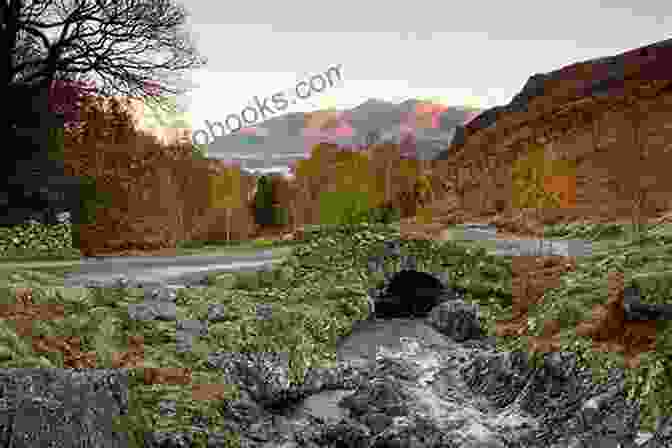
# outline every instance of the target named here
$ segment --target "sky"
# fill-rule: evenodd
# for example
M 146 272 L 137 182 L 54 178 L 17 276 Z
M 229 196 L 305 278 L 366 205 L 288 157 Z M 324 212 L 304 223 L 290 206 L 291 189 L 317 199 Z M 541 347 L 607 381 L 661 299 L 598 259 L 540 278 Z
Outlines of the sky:
M 190 0 L 184 4 L 190 16 L 186 27 L 201 54 L 208 58 L 208 65 L 187 75 L 196 88 L 177 101 L 187 112 L 182 116 L 193 130 L 206 129 L 205 121 L 223 121 L 228 114 L 239 114 L 243 108 L 254 103 L 253 97 L 269 97 L 275 93 L 292 89 L 298 82 L 340 64 L 341 82 L 288 107 L 284 112 L 304 112 L 333 107 L 340 109 L 353 107 L 371 98 L 400 102 L 410 98 L 429 99 L 450 106 L 463 105 L 485 108 L 508 103 L 532 74 L 551 71 L 587 59 L 612 55 L 668 38 L 672 4 L 667 2 L 598 1 L 592 0 L 553 2 L 512 1 L 506 2 L 392 2 L 343 0 L 337 2 L 292 1 L 274 2 L 214 2 L 210 0 Z

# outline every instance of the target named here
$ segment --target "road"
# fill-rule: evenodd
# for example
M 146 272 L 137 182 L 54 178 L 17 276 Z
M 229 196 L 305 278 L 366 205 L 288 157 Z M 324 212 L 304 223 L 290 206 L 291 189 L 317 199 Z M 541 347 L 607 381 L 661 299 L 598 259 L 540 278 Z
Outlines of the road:
M 82 286 L 92 281 L 109 284 L 122 275 L 144 285 L 162 284 L 177 287 L 198 283 L 204 279 L 207 274 L 223 272 L 236 272 L 256 270 L 282 261 L 291 251 L 291 247 L 269 249 L 246 253 L 235 253 L 227 252 L 169 257 L 146 257 L 126 256 L 102 258 L 87 258 L 73 262 L 39 262 L 13 263 L 12 267 L 23 267 L 72 266 L 72 270 L 65 275 L 64 286 Z M 502 256 L 528 255 L 538 253 L 540 246 L 540 239 L 525 239 L 513 240 L 496 238 L 496 230 L 478 225 L 463 225 L 458 231 L 458 239 L 476 241 L 485 245 L 489 253 Z M 588 254 L 589 247 L 584 240 L 543 240 L 543 253 L 548 254 L 579 256 Z
M 83 286 L 92 281 L 109 284 L 122 275 L 143 285 L 163 284 L 176 287 L 187 284 L 199 283 L 209 273 L 233 271 L 237 272 L 254 270 L 280 262 L 291 252 L 291 248 L 284 248 L 275 248 L 247 254 L 215 253 L 204 255 L 188 255 L 173 257 L 165 257 L 153 256 L 149 257 L 125 256 L 101 258 L 85 258 L 79 261 L 71 262 L 40 262 L 12 263 L 12 267 L 23 268 L 58 267 L 73 268 L 65 275 L 64 287 Z
M 590 255 L 591 246 L 589 241 L 577 239 L 539 239 L 535 238 L 507 239 L 497 238 L 497 232 L 495 228 L 477 224 L 464 224 L 454 233 L 455 237 L 461 240 L 477 241 L 485 246 L 490 254 L 504 256 L 545 255 L 575 256 L 577 257 Z

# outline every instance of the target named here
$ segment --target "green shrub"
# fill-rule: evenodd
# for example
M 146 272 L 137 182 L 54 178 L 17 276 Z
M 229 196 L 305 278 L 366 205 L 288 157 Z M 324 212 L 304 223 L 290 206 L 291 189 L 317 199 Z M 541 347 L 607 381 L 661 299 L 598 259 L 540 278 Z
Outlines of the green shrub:
M 273 225 L 277 225 L 282 226 L 287 225 L 289 221 L 289 215 L 288 211 L 285 207 L 275 206 L 271 206 L 272 221 Z
M 266 238 L 260 238 L 252 240 L 252 245 L 257 248 L 262 248 L 271 247 L 275 244 L 274 240 L 264 239 Z
M 259 187 L 258 192 L 260 200 L 257 204 L 263 207 L 268 207 L 272 206 L 273 200 L 273 186 L 270 177 L 266 176 L 261 176 L 258 182 Z
M 45 255 L 49 254 L 69 256 L 73 255 L 72 226 L 69 224 L 61 224 L 49 226 L 33 223 L 11 227 L 13 228 L 0 228 L 0 256 L 19 258 L 30 257 L 39 254 Z
M 258 225 L 271 225 L 273 222 L 273 193 L 271 180 L 266 176 L 261 176 L 257 182 L 257 191 L 255 195 L 255 219 Z
M 367 206 L 368 198 L 365 192 L 322 192 L 320 195 L 320 224 L 340 226 L 338 225 L 352 226 L 360 223 L 366 221 L 368 210 Z
M 95 222 L 96 212 L 98 208 L 103 208 L 110 207 L 112 203 L 111 195 L 96 188 L 96 179 L 89 176 L 80 176 L 80 183 L 78 203 L 79 207 L 75 212 L 72 218 L 72 238 L 74 247 L 80 247 L 80 237 L 79 226 L 83 224 L 90 224 Z
M 390 224 L 397 221 L 401 219 L 400 210 L 388 205 L 384 206 L 373 208 L 366 212 L 367 216 L 366 220 L 370 223 L 377 224 Z

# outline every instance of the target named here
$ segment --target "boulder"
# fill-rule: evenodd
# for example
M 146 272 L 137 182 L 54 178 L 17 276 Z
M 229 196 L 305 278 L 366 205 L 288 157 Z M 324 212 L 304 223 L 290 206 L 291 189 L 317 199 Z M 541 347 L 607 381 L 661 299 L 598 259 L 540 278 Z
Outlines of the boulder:
M 113 429 L 111 417 L 128 411 L 128 401 L 126 372 L 120 370 L 13 368 L 0 371 L 0 385 L 4 398 L 0 404 L 0 417 L 2 428 L 0 435 L 0 446 L 23 448 L 42 446 L 94 446 L 104 448 L 123 448 L 129 445 L 127 436 Z
M 292 447 L 378 447 L 407 446 L 430 447 L 499 447 L 560 448 L 592 446 L 636 446 L 639 404 L 625 400 L 622 369 L 612 369 L 605 383 L 593 384 L 591 371 L 578 368 L 573 353 L 545 353 L 539 368 L 531 367 L 524 352 L 501 352 L 481 339 L 474 339 L 479 308 L 455 300 L 434 307 L 427 320 L 377 320 L 353 330 L 366 332 L 366 325 L 376 325 L 376 331 L 398 336 L 400 343 L 380 344 L 373 358 L 337 358 L 335 365 L 310 367 L 297 385 L 289 382 L 289 359 L 286 353 L 250 353 L 212 352 L 204 359 L 209 370 L 221 374 L 221 384 L 192 385 L 194 396 L 208 396 L 221 401 L 219 427 L 239 435 L 242 446 L 251 448 Z M 75 442 L 62 446 L 122 446 L 119 433 L 110 432 L 106 419 L 124 413 L 127 406 L 122 379 L 110 378 L 108 373 L 89 368 L 86 374 L 74 370 L 0 376 L 4 397 L 0 413 L 7 425 L 1 436 L 3 446 L 40 446 L 40 437 L 61 438 L 66 431 Z M 208 324 L 226 320 L 226 304 L 210 305 L 206 322 L 179 321 L 174 312 L 163 312 L 164 305 L 175 302 L 175 293 L 151 286 L 146 290 L 144 307 L 156 311 L 139 313 L 129 310 L 132 319 L 176 321 L 177 336 L 184 336 L 185 351 L 193 340 L 208 333 Z M 152 432 L 146 435 L 145 447 L 165 448 L 192 446 L 192 433 L 206 434 L 209 447 L 229 447 L 226 432 L 209 431 L 207 415 L 194 415 L 191 432 Z M 189 385 L 189 369 L 145 369 L 145 384 L 164 383 L 169 375 L 175 384 Z M 660 430 L 649 440 L 647 448 L 669 446 L 668 420 L 662 420 Z M 237 384 L 240 394 L 234 398 L 212 394 L 223 384 Z M 448 320 L 466 315 L 473 331 L 463 332 Z M 96 399 L 96 409 L 109 409 L 109 413 L 88 413 L 78 405 Z M 162 413 L 175 412 L 176 403 L 165 399 L 157 405 Z M 133 283 L 122 277 L 112 285 L 121 291 Z M 420 336 L 430 324 L 441 340 Z M 82 389 L 99 394 L 72 402 Z M 78 426 L 58 418 L 54 415 L 76 415 Z M 32 382 L 14 393 L 17 382 Z M 36 424 L 49 430 L 35 434 Z M 31 405 L 31 416 L 22 410 Z M 66 412 L 50 412 L 62 407 Z M 68 380 L 53 380 L 60 375 Z
M 430 325 L 457 342 L 462 342 L 473 339 L 480 339 L 486 337 L 480 326 L 478 311 L 478 305 L 459 300 L 451 300 L 439 304 L 432 308 L 426 320 Z
M 624 287 L 623 296 L 623 305 L 625 312 L 625 320 L 663 320 L 672 319 L 672 304 L 650 304 L 641 302 L 641 293 L 638 287 L 634 286 Z
M 437 348 L 410 337 L 400 349 L 381 347 L 374 362 L 360 363 L 345 360 L 334 369 L 310 369 L 302 386 L 287 386 L 285 366 L 271 374 L 273 361 L 265 365 L 258 359 L 253 370 L 239 370 L 240 354 L 213 357 L 213 366 L 226 366 L 230 380 L 246 385 L 240 399 L 225 402 L 224 411 L 230 428 L 237 428 L 246 446 L 276 446 L 315 447 L 352 446 L 359 447 L 419 446 L 426 447 L 506 447 L 510 446 L 543 447 L 598 446 L 607 439 L 629 447 L 636 436 L 638 406 L 624 399 L 621 377 L 615 372 L 605 385 L 592 385 L 590 372 L 580 372 L 562 355 L 547 355 L 540 369 L 529 368 L 525 355 L 500 353 L 484 346 L 470 347 L 458 344 L 449 347 Z M 302 406 L 308 396 L 318 399 L 323 396 L 325 406 Z M 340 413 L 326 412 L 329 403 L 340 409 Z M 269 383 L 269 378 L 279 379 Z
M 605 383 L 593 384 L 591 370 L 577 369 L 575 353 L 556 352 L 543 355 L 542 367 L 533 370 L 527 363 L 527 355 L 521 352 L 507 353 L 492 353 L 480 352 L 460 368 L 460 374 L 471 391 L 478 394 L 491 403 L 500 415 L 521 413 L 530 417 L 540 424 L 534 434 L 534 446 L 564 447 L 577 446 L 599 446 L 607 437 L 625 446 L 631 446 L 637 435 L 639 408 L 637 404 L 626 400 L 623 390 L 623 369 L 612 369 Z
M 625 400 L 621 388 L 622 377 L 616 371 L 605 384 L 593 385 L 590 372 L 578 372 L 563 355 L 547 356 L 539 369 L 528 368 L 524 355 L 500 353 L 484 347 L 472 348 L 459 344 L 439 349 L 410 338 L 401 349 L 381 348 L 375 362 L 345 361 L 332 368 L 310 368 L 301 385 L 289 385 L 287 359 L 274 354 L 212 353 L 207 364 L 222 373 L 223 382 L 240 385 L 240 395 L 234 399 L 221 398 L 222 427 L 239 434 L 242 447 L 372 447 L 409 446 L 432 447 L 505 447 L 558 448 L 586 446 L 635 446 L 638 407 Z M 92 372 L 41 372 L 1 377 L 6 390 L 20 378 L 24 384 L 19 400 L 5 400 L 1 412 L 4 420 L 12 422 L 2 437 L 13 446 L 38 446 L 41 436 L 62 439 L 69 430 L 69 440 L 88 440 L 96 446 L 107 447 L 122 446 L 118 433 L 111 432 L 104 419 L 124 411 L 124 389 L 117 386 L 122 381 L 99 378 L 110 373 Z M 72 415 L 73 386 L 63 387 L 60 382 L 45 383 L 46 376 L 67 377 L 76 389 L 98 390 L 97 409 L 109 406 L 109 414 L 77 414 L 78 428 L 53 419 L 49 409 L 65 406 L 61 415 Z M 156 431 L 146 435 L 146 447 L 192 447 L 192 433 Z M 226 447 L 226 433 L 207 430 L 207 416 L 192 419 L 193 431 L 207 434 L 210 447 Z M 165 400 L 158 404 L 163 413 L 176 409 L 175 403 Z M 20 411 L 31 403 L 34 410 L 30 420 Z M 53 429 L 37 434 L 32 430 L 36 425 Z M 658 434 L 659 445 L 647 445 L 661 447 L 670 440 Z M 71 395 L 55 394 L 59 387 Z M 332 405 L 340 411 L 336 414 L 330 409 Z M 604 445 L 606 439 L 616 444 Z

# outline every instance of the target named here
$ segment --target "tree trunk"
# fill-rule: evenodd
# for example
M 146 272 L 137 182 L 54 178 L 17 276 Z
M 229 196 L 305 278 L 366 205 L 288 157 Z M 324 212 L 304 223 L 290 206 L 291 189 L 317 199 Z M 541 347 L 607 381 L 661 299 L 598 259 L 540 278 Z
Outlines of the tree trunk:
M 390 180 L 391 172 L 391 161 L 388 160 L 386 163 L 385 170 L 385 198 L 386 204 L 390 199 L 390 184 L 391 178 Z
M 292 233 L 296 232 L 297 226 L 296 204 L 296 200 L 293 198 L 290 202 L 291 217 L 292 223 Z
M 644 189 L 640 189 L 640 190 L 636 192 L 635 200 L 633 202 L 633 219 L 632 219 L 634 235 L 638 238 L 642 236 L 645 231 L 645 222 L 644 204 L 646 200 L 647 193 Z
M 544 236 L 543 223 L 543 214 L 542 207 L 538 207 L 537 210 L 537 225 L 539 225 L 539 229 L 540 251 L 540 255 L 543 255 Z
M 599 151 L 600 147 L 599 148 L 600 126 L 599 119 L 600 118 L 596 117 L 593 121 L 592 131 L 593 143 L 594 151 Z
M 228 242 L 230 241 L 231 233 L 231 209 L 227 208 L 225 212 L 226 214 L 226 241 Z

